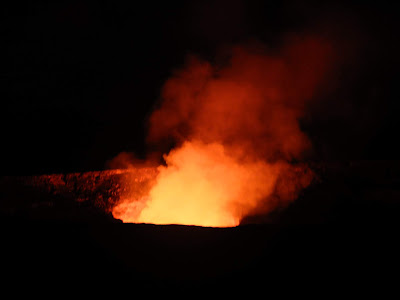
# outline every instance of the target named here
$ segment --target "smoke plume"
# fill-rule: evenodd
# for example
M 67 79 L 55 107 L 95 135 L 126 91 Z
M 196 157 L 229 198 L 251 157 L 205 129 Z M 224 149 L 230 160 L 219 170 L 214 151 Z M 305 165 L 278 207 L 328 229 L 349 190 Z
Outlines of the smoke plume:
M 311 148 L 311 143 L 300 127 L 299 122 L 304 115 L 307 103 L 315 98 L 332 64 L 332 49 L 329 43 L 316 37 L 306 36 L 290 40 L 278 50 L 271 50 L 259 44 L 233 47 L 222 62 L 211 63 L 194 56 L 189 57 L 184 67 L 174 72 L 172 77 L 167 80 L 162 90 L 162 102 L 150 117 L 150 125 L 148 138 L 151 143 L 160 145 L 174 140 L 175 148 L 163 156 L 167 165 L 160 166 L 157 179 L 146 200 L 129 199 L 136 208 L 135 202 L 142 201 L 141 211 L 134 214 L 125 213 L 119 209 L 116 216 L 126 221 L 165 224 L 175 223 L 209 226 L 235 226 L 249 214 L 266 213 L 279 206 L 283 206 L 296 199 L 300 191 L 309 185 L 313 175 L 305 166 L 295 163 L 302 160 Z M 124 201 L 124 207 L 129 207 L 129 202 Z

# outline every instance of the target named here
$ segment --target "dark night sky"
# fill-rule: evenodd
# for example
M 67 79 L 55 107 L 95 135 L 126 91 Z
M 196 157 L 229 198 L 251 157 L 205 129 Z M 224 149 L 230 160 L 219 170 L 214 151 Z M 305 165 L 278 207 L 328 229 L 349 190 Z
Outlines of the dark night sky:
M 23 6 L 17 3 L 1 7 L 1 66 L 0 73 L 2 164 L 2 174 L 31 174 L 104 169 L 105 162 L 123 151 L 133 152 L 140 157 L 145 153 L 146 120 L 159 97 L 160 88 L 173 69 L 182 65 L 187 54 L 194 53 L 211 60 L 221 46 L 257 39 L 272 47 L 279 44 L 279 39 L 284 35 L 310 30 L 333 36 L 342 45 L 355 40 L 357 50 L 353 60 L 347 63 L 336 76 L 340 85 L 320 105 L 311 109 L 311 116 L 303 124 L 315 147 L 315 158 L 324 160 L 341 159 L 397 159 L 400 148 L 397 144 L 399 126 L 398 115 L 398 66 L 399 60 L 398 23 L 395 7 L 381 2 L 377 4 L 321 4 L 317 1 L 305 3 L 301 1 L 220 1 L 154 2 L 124 4 L 111 1 L 107 4 L 95 4 L 84 1 L 45 5 L 34 4 Z

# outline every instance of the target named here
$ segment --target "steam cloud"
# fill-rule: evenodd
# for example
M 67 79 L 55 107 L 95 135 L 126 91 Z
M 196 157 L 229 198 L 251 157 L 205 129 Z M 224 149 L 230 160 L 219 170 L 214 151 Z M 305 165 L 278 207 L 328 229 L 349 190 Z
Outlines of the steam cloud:
M 329 43 L 316 37 L 307 36 L 289 41 L 278 51 L 272 51 L 260 45 L 237 46 L 231 49 L 229 59 L 222 63 L 213 64 L 194 56 L 189 57 L 184 67 L 176 72 L 166 82 L 162 90 L 162 102 L 159 108 L 152 113 L 150 120 L 149 141 L 158 144 L 173 140 L 177 146 L 165 156 L 166 166 L 159 166 L 159 176 L 139 212 L 131 213 L 130 203 L 137 208 L 137 199 L 128 200 L 120 205 L 115 216 L 129 222 L 140 222 L 166 224 L 170 223 L 191 224 L 209 226 L 236 226 L 247 215 L 268 212 L 297 198 L 300 191 L 311 183 L 312 172 L 302 165 L 293 163 L 302 160 L 312 145 L 299 126 L 299 121 L 304 115 L 306 105 L 314 96 L 332 64 L 332 50 Z

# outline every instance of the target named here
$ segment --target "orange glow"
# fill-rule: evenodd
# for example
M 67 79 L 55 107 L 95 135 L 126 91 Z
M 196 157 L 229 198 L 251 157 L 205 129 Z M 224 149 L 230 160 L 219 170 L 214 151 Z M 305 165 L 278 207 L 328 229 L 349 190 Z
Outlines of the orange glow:
M 310 147 L 310 142 L 299 126 L 299 120 L 303 115 L 306 102 L 312 98 L 327 69 L 331 54 L 330 47 L 318 39 L 308 37 L 283 47 L 280 55 L 269 54 L 265 49 L 246 47 L 233 47 L 229 64 L 214 66 L 191 56 L 184 68 L 173 75 L 165 84 L 162 91 L 162 105 L 150 117 L 149 141 L 155 144 L 174 139 L 178 146 L 165 156 L 166 166 L 160 166 L 158 177 L 147 195 L 139 199 L 124 199 L 114 209 L 112 214 L 125 222 L 167 224 L 181 224 L 222 227 L 238 225 L 243 218 L 253 213 L 266 213 L 295 199 L 301 190 L 310 184 L 312 176 L 310 172 L 295 172 L 299 167 L 291 164 L 291 160 L 300 160 Z
M 173 151 L 166 157 L 167 167 L 160 167 L 160 172 L 157 183 L 150 192 L 150 200 L 139 216 L 135 221 L 147 223 L 166 224 L 172 223 L 220 227 L 238 225 L 243 215 L 248 213 L 249 209 L 254 208 L 257 202 L 271 193 L 277 176 L 278 168 L 270 166 L 263 162 L 239 164 L 225 153 L 222 144 L 210 144 L 206 145 L 200 142 L 187 142 L 180 148 Z

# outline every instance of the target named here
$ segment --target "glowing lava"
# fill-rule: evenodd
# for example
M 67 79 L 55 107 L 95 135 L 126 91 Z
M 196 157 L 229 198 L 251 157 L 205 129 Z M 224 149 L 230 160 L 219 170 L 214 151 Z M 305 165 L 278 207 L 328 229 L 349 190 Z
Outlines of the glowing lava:
M 225 153 L 223 146 L 216 144 L 206 145 L 200 142 L 186 142 L 181 148 L 174 150 L 166 157 L 167 167 L 160 167 L 160 173 L 156 184 L 150 192 L 148 205 L 142 211 L 136 222 L 163 224 L 168 224 L 172 223 L 222 227 L 238 225 L 241 219 L 250 209 L 255 207 L 257 202 L 271 193 L 277 176 L 277 168 L 263 162 L 251 163 L 243 165 L 239 164 Z

